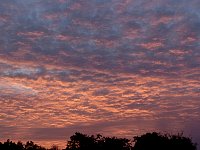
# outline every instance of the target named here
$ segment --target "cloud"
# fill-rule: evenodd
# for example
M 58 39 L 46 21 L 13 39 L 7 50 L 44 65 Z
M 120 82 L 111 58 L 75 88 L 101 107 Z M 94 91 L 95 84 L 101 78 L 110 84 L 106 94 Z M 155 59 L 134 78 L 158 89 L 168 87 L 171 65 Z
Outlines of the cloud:
M 98 131 L 111 134 L 118 133 L 123 136 L 150 130 L 158 129 L 172 131 L 176 125 L 177 129 L 188 129 L 194 126 L 195 132 L 199 115 L 199 98 L 200 54 L 199 49 L 200 33 L 199 27 L 200 23 L 199 0 L 193 0 L 189 1 L 183 0 L 176 1 L 172 0 L 163 1 L 159 0 L 146 1 L 140 0 L 94 0 L 88 1 L 72 0 L 64 1 L 20 0 L 16 1 L 10 0 L 2 0 L 0 7 L 0 35 L 0 104 L 4 109 L 0 110 L 1 122 L 0 130 L 6 130 L 6 135 L 12 135 L 8 128 L 16 128 L 16 133 L 23 132 L 16 137 L 23 138 L 24 134 L 28 138 L 33 137 L 39 140 L 46 139 L 45 134 L 50 136 L 54 140 L 52 135 L 58 131 L 55 137 L 61 139 L 65 137 L 60 130 L 66 131 L 66 135 L 71 134 L 68 129 L 87 131 L 94 133 Z M 194 131 L 191 133 L 198 139 Z M 187 126 L 191 121 L 193 125 Z M 39 136 L 40 131 L 44 134 Z
M 43 71 L 39 68 L 28 68 L 22 67 L 24 68 L 21 68 L 9 70 L 4 71 L 4 73 L 3 74 L 7 76 L 18 76 L 22 75 L 27 76 L 31 76 L 32 75 L 33 76 L 42 72 Z
M 10 96 L 14 94 L 15 95 L 20 95 L 24 97 L 24 96 L 33 95 L 37 94 L 37 90 L 32 89 L 32 88 L 19 83 L 18 85 L 18 83 L 14 83 L 2 81 L 0 81 L 0 87 L 1 91 L 5 91 L 3 92 L 1 92 L 1 96 L 3 99 L 4 95 Z
M 95 91 L 94 91 L 93 95 L 96 96 L 104 96 L 109 94 L 109 90 L 107 89 L 99 89 Z

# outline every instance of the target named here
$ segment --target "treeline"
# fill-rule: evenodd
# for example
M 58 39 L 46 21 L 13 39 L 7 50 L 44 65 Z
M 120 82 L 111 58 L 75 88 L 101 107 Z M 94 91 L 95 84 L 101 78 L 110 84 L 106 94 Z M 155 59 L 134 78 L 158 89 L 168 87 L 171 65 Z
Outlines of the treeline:
M 197 144 L 192 142 L 192 139 L 188 137 L 183 136 L 183 134 L 174 135 L 166 134 L 162 134 L 154 132 L 152 133 L 147 133 L 143 135 L 139 136 L 135 136 L 132 140 L 125 138 L 109 137 L 105 137 L 99 134 L 90 136 L 85 134 L 79 133 L 78 132 L 76 133 L 70 137 L 70 139 L 67 143 L 66 148 L 62 150 L 196 150 L 197 148 Z M 58 150 L 58 147 L 54 145 L 52 148 L 48 149 L 38 145 L 31 141 L 29 141 L 25 144 L 24 145 L 21 141 L 16 143 L 9 140 L 5 141 L 7 142 L 1 143 L 0 141 L 0 150 Z

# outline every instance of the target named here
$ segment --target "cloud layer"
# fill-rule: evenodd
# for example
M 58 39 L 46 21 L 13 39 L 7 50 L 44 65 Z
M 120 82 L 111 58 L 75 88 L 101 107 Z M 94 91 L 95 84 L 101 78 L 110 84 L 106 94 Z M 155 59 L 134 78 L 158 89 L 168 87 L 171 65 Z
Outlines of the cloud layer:
M 0 7 L 0 102 L 1 108 L 0 113 L 0 139 L 11 138 L 26 140 L 32 138 L 39 141 L 64 140 L 75 131 L 84 131 L 91 134 L 99 132 L 109 135 L 124 136 L 128 137 L 148 131 L 156 130 L 173 132 L 184 130 L 199 140 L 200 95 L 200 10 L 199 0 L 168 0 L 164 1 L 158 0 L 147 1 L 139 0 L 53 0 L 2 0 Z

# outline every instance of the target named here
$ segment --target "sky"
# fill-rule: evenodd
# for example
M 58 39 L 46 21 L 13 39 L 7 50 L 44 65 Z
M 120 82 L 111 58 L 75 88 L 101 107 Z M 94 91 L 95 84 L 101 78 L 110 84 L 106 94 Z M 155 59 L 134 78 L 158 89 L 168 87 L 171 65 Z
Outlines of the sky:
M 194 141 L 200 143 L 200 4 L 199 0 L 69 0 L 0 0 L 0 124 L 0 142 L 7 139 L 24 141 L 31 140 L 36 141 L 44 145 L 50 145 L 54 143 L 66 143 L 67 139 L 76 131 L 91 134 L 100 133 L 107 136 L 114 136 L 131 138 L 135 135 L 140 135 L 147 132 L 155 131 L 172 133 L 183 132 L 187 135 L 192 137 Z

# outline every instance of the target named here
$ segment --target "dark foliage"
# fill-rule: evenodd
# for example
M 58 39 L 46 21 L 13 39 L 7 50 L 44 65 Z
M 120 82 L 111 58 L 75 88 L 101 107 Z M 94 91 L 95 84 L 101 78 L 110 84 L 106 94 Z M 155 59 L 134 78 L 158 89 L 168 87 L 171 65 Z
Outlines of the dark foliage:
M 109 137 L 103 137 L 103 136 L 99 134 L 95 136 L 93 135 L 89 136 L 85 134 L 80 133 L 76 133 L 69 138 L 71 139 L 67 142 L 67 146 L 65 150 L 194 150 L 198 149 L 196 144 L 192 142 L 191 138 L 185 137 L 181 134 L 175 135 L 163 134 L 165 135 L 158 133 L 154 132 L 152 133 L 147 133 L 141 136 L 136 136 L 133 141 L 130 140 L 125 138 Z M 25 145 L 21 142 L 19 142 L 15 143 L 9 140 L 5 141 L 7 142 L 1 143 L 0 141 L 0 150 L 48 150 L 43 147 L 40 146 L 31 141 L 28 141 Z M 49 150 L 58 150 L 58 146 L 54 145 Z
M 103 137 L 103 136 L 99 134 L 95 136 L 94 135 L 90 136 L 84 134 L 78 133 L 74 133 L 76 134 L 70 137 L 71 140 L 69 141 L 68 142 L 66 150 L 130 150 L 131 148 L 131 144 L 130 140 L 124 138 L 108 137 Z
M 134 141 L 133 139 L 132 143 L 129 139 L 112 137 L 103 137 L 102 135 L 98 135 L 95 137 L 94 135 L 90 136 L 83 134 L 79 133 L 75 133 L 75 135 L 71 136 L 70 140 L 67 145 L 66 150 L 196 150 L 196 144 L 191 142 L 193 141 L 189 138 L 182 135 L 184 134 L 172 135 L 167 134 L 163 135 L 159 133 L 154 132 L 152 133 L 147 133 L 141 136 L 134 137 Z M 131 145 L 134 143 L 134 146 Z
M 134 140 L 135 144 L 133 148 L 133 150 L 196 150 L 196 144 L 194 143 L 192 143 L 192 141 L 190 138 L 182 136 L 184 135 L 182 134 L 174 135 L 170 135 L 166 134 L 164 135 L 154 132 L 152 133 L 147 133 L 139 137 L 134 137 Z
M 8 139 L 6 142 L 2 143 L 0 143 L 0 150 L 47 150 L 43 147 L 39 146 L 36 144 L 33 143 L 35 142 L 29 141 L 25 144 L 24 144 L 21 142 L 16 143 L 11 141 Z

